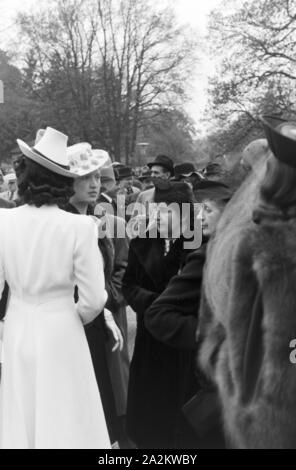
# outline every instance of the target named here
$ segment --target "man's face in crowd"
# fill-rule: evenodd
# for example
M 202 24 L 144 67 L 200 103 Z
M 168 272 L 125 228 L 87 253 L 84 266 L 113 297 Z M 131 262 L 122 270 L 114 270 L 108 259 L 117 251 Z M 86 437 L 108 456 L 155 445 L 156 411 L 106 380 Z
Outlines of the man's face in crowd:
M 101 187 L 100 171 L 98 170 L 90 174 L 74 179 L 74 189 L 75 193 L 72 198 L 73 202 L 92 204 L 95 203 L 100 193 Z
M 151 175 L 152 181 L 155 179 L 159 178 L 164 179 L 169 179 L 171 175 L 169 171 L 163 167 L 162 166 L 154 165 L 151 168 Z
M 123 189 L 127 189 L 132 187 L 132 183 L 133 179 L 131 175 L 130 177 L 124 178 L 120 180 L 118 184 L 119 188 Z

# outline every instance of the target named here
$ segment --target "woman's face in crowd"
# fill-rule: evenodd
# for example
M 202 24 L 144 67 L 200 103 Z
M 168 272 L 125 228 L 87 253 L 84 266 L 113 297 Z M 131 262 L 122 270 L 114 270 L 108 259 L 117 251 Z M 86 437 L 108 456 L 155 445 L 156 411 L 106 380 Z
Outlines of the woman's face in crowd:
M 170 206 L 164 203 L 160 203 L 158 206 L 158 212 L 157 219 L 158 231 L 162 239 L 163 238 L 179 238 L 180 236 L 181 219 L 180 210 L 178 205 L 171 204 Z
M 79 177 L 74 180 L 74 188 L 75 194 L 73 198 L 76 202 L 83 203 L 91 204 L 95 203 L 100 193 L 101 186 L 100 171 L 98 170 L 94 172 L 85 176 Z
M 222 208 L 221 208 L 214 202 L 209 200 L 205 200 L 203 203 L 202 214 L 202 227 L 203 235 L 207 237 L 210 237 L 214 232 L 216 228 L 219 219 L 222 213 Z

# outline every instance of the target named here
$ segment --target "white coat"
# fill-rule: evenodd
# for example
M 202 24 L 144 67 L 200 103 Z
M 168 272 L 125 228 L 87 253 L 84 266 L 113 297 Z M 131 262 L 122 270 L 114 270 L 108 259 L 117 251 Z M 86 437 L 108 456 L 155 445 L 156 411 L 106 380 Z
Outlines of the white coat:
M 93 320 L 103 308 L 107 297 L 104 287 L 103 260 L 97 244 L 97 227 L 90 217 L 68 213 L 55 206 L 45 206 L 39 207 L 26 205 L 13 209 L 0 211 L 0 294 L 6 281 L 11 289 L 3 329 L 3 359 L 0 392 L 0 448 L 84 449 L 89 448 L 110 448 L 110 444 L 102 406 L 83 325 Z M 75 307 L 73 293 L 76 284 L 79 291 L 79 301 Z

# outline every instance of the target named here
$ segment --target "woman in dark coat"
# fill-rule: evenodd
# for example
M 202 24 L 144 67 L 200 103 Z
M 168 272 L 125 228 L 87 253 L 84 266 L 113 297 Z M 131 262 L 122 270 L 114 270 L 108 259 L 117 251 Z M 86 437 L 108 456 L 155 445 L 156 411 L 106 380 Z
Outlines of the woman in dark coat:
M 203 276 L 203 269 L 206 257 L 206 251 L 208 239 L 214 233 L 218 220 L 231 196 L 231 192 L 223 183 L 212 181 L 206 181 L 202 188 L 198 192 L 199 202 L 203 202 L 202 220 L 203 236 L 201 246 L 187 257 L 185 265 L 180 273 L 172 278 L 164 291 L 152 304 L 145 313 L 145 326 L 155 339 L 174 349 L 180 365 L 176 373 L 176 381 L 179 385 L 178 396 L 178 409 L 175 423 L 178 448 L 223 448 L 224 444 L 218 413 L 216 413 L 217 418 L 211 420 L 211 424 L 207 425 L 202 432 L 201 428 L 198 436 L 187 422 L 182 411 L 184 404 L 194 396 L 196 392 L 207 387 L 207 391 L 212 387 L 196 367 L 196 331 L 198 323 L 198 311 L 200 302 Z M 197 223 L 196 229 L 200 228 Z
M 177 378 L 177 371 L 185 364 L 180 364 L 179 355 L 177 350 L 160 342 L 149 333 L 144 324 L 144 316 L 146 311 L 157 297 L 163 292 L 171 278 L 179 272 L 191 250 L 184 248 L 185 239 L 183 234 L 178 238 L 172 233 L 173 238 L 164 238 L 163 223 L 169 223 L 169 229 L 180 224 L 180 218 L 175 214 L 171 217 L 167 214 L 159 214 L 158 225 L 153 237 L 145 238 L 136 237 L 131 241 L 130 246 L 127 270 L 123 279 L 123 292 L 128 303 L 137 314 L 137 330 L 133 357 L 131 362 L 127 412 L 127 427 L 129 435 L 139 448 L 174 448 L 176 439 L 175 432 L 175 411 L 178 407 L 179 385 Z M 186 183 L 165 183 L 166 189 L 156 186 L 155 195 L 155 203 L 163 202 L 165 210 L 166 204 L 175 203 L 179 205 L 186 203 L 192 204 L 193 198 L 192 191 Z M 185 224 L 189 224 L 191 220 L 186 220 Z

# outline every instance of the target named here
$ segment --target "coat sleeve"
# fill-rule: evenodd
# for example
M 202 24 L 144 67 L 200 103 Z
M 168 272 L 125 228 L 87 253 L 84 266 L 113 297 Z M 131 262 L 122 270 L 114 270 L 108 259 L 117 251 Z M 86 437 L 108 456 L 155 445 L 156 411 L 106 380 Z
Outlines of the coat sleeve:
M 127 302 L 136 313 L 142 315 L 157 297 L 159 294 L 144 288 L 139 284 L 139 272 L 142 268 L 139 262 L 136 254 L 133 249 L 133 242 L 131 242 L 129 250 L 128 259 L 128 263 L 126 271 L 123 278 L 123 284 L 122 288 L 123 294 Z
M 117 218 L 115 224 L 114 228 L 115 232 L 114 243 L 115 252 L 113 269 L 110 281 L 107 286 L 108 298 L 106 305 L 106 307 L 114 313 L 121 307 L 126 303 L 123 295 L 122 288 L 123 277 L 127 267 L 128 261 L 128 253 L 129 249 L 128 240 L 126 236 L 122 237 L 123 236 L 118 237 L 116 236 L 117 232 L 117 228 L 119 225 L 119 233 L 123 235 L 127 232 L 125 232 L 125 221 L 121 219 Z
M 145 326 L 156 339 L 163 342 L 172 347 L 186 349 L 194 349 L 196 345 L 195 335 L 198 321 L 198 315 L 204 258 L 204 254 L 198 251 L 188 256 L 185 266 L 180 274 L 173 277 L 164 291 L 153 303 L 149 309 L 145 312 Z
M 76 244 L 74 254 L 74 272 L 75 282 L 78 288 L 79 301 L 76 305 L 77 311 L 84 324 L 91 322 L 103 309 L 107 299 L 107 294 L 105 290 L 105 283 L 103 267 L 103 261 L 101 253 L 98 247 L 98 234 L 97 227 L 92 219 L 88 217 L 81 217 L 81 221 L 76 240 Z
M 214 380 L 215 376 L 217 357 L 218 357 L 221 346 L 225 340 L 226 334 L 224 326 L 218 322 L 213 313 L 207 300 L 204 289 L 202 286 L 199 314 L 199 321 L 196 333 L 196 339 L 198 351 L 198 364 L 209 379 Z

